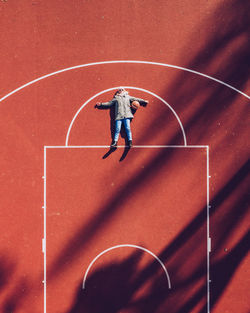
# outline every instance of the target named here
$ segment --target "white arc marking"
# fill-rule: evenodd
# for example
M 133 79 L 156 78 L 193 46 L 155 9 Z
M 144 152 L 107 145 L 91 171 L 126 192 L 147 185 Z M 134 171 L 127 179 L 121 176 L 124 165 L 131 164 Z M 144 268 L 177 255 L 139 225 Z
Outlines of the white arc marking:
M 250 100 L 250 96 L 249 96 L 241 91 L 230 85 L 220 80 L 208 75 L 186 68 L 169 64 L 155 62 L 147 61 L 124 60 L 118 60 L 116 61 L 111 61 L 95 62 L 86 64 L 82 64 L 77 66 L 70 67 L 60 70 L 51 73 L 40 77 L 25 84 L 12 91 L 0 99 L 0 102 L 4 100 L 10 96 L 26 87 L 44 79 L 58 74 L 72 70 L 73 70 L 90 66 L 100 65 L 107 64 L 117 64 L 121 63 L 136 64 L 146 64 L 173 68 L 193 73 L 199 75 L 217 82 L 241 94 Z
M 186 135 L 184 129 L 184 128 L 179 117 L 173 108 L 162 98 L 156 94 L 152 92 L 142 88 L 129 86 L 125 86 L 122 88 L 128 89 L 132 89 L 142 91 L 152 95 L 157 98 L 165 104 L 172 112 L 175 116 L 178 121 L 180 127 L 182 131 L 184 143 L 185 146 L 187 146 L 187 142 Z M 78 110 L 72 120 L 68 129 L 65 146 L 68 146 L 68 143 L 71 130 L 74 123 L 77 117 L 83 108 L 90 102 L 95 98 L 99 96 L 104 93 L 114 90 L 118 89 L 120 87 L 111 87 L 113 88 L 106 89 L 96 94 L 87 100 Z
M 129 247 L 130 247 L 142 250 L 145 252 L 149 253 L 151 255 L 159 262 L 165 273 L 167 278 L 168 284 L 169 289 L 171 289 L 171 284 L 169 275 L 165 266 L 161 260 L 153 253 L 149 250 L 143 247 L 131 244 L 124 244 L 120 245 L 117 245 L 109 248 L 103 251 L 95 257 L 88 267 L 85 273 L 82 286 L 82 289 L 85 289 L 86 282 L 87 276 L 91 268 L 98 258 L 99 258 L 106 253 L 110 251 L 118 248 Z

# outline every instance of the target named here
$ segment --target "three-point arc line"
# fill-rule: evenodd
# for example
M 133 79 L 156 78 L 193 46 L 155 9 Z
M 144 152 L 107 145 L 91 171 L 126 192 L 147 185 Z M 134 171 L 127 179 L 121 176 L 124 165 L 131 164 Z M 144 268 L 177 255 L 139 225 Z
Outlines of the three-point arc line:
M 109 64 L 123 64 L 121 63 L 128 64 L 144 64 L 160 66 L 178 69 L 198 75 L 202 76 L 209 79 L 221 84 L 241 94 L 250 100 L 250 96 L 249 96 L 236 88 L 220 80 L 213 77 L 194 70 L 189 69 L 184 67 L 177 66 L 169 64 L 149 61 L 124 60 L 115 60 L 113 61 L 107 61 L 88 63 L 66 68 L 61 70 L 56 71 L 33 80 L 21 86 L 10 92 L 1 98 L 0 101 L 1 102 L 10 96 L 26 87 L 44 79 L 58 74 L 72 70 L 73 70 L 90 66 Z
M 171 289 L 171 284 L 169 275 L 166 268 L 164 264 L 154 253 L 147 249 L 143 247 L 137 245 L 129 244 L 123 244 L 121 245 L 117 245 L 109 248 L 103 251 L 96 256 L 89 265 L 85 273 L 82 286 L 82 289 L 85 289 L 87 276 L 90 270 L 93 265 L 97 260 L 99 258 L 106 253 L 112 250 L 120 248 L 129 247 L 136 248 L 148 253 L 156 259 L 159 263 L 163 269 L 167 278 L 168 284 L 168 288 Z

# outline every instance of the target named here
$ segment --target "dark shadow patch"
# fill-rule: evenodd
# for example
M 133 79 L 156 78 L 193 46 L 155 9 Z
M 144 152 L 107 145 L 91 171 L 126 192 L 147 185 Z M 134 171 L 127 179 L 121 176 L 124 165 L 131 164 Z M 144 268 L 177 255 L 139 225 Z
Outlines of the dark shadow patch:
M 127 157 L 129 150 L 130 152 L 130 147 L 126 146 L 125 147 L 123 153 L 119 161 L 121 162 Z
M 109 151 L 107 153 L 106 152 L 102 158 L 103 159 L 104 159 L 108 158 L 111 154 L 117 150 L 117 147 L 110 147 Z
M 128 307 L 134 292 L 132 285 L 133 278 L 136 272 L 138 264 L 142 255 L 143 251 L 136 251 L 121 263 L 112 263 L 94 271 L 87 279 L 85 289 L 82 289 L 82 282 L 77 289 L 78 291 L 72 309 L 66 313 L 101 313 L 105 312 L 114 313 L 118 312 L 122 309 Z

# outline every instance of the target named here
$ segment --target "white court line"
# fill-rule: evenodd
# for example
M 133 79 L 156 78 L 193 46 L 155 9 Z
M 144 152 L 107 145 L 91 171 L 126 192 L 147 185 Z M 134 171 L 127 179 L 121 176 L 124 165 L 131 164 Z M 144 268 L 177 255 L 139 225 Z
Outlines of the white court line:
M 46 292 L 47 286 L 46 267 L 47 250 L 46 243 L 47 245 L 46 232 L 46 196 L 47 198 L 46 191 L 46 187 L 47 189 L 46 182 L 46 147 L 44 147 L 44 177 L 43 175 L 44 183 L 44 207 L 43 205 L 44 213 L 44 233 L 43 244 L 44 262 L 44 282 L 43 280 L 44 288 L 44 313 L 46 313 L 46 296 L 47 296 Z
M 122 88 L 136 90 L 142 91 L 151 95 L 152 95 L 157 98 L 165 104 L 172 112 L 176 118 L 182 131 L 184 143 L 184 145 L 187 145 L 187 141 L 186 136 L 184 129 L 184 128 L 179 117 L 173 108 L 162 98 L 156 94 L 148 90 L 142 88 L 130 86 L 125 86 Z M 106 89 L 96 94 L 87 100 L 78 110 L 74 116 L 71 122 L 67 132 L 66 141 L 65 145 L 68 146 L 68 144 L 70 133 L 76 118 L 84 107 L 95 98 L 105 93 L 114 90 L 116 90 L 120 87 L 111 87 L 113 88 Z
M 210 199 L 209 188 L 210 179 L 209 168 L 209 147 L 208 145 L 206 149 L 207 157 L 207 242 L 208 240 L 207 245 L 207 312 L 210 313 L 210 262 L 209 255 L 211 251 L 211 247 L 210 228 L 210 219 L 209 221 L 210 208 L 209 197 Z
M 71 67 L 65 68 L 40 77 L 29 82 L 21 86 L 10 92 L 4 96 L 0 99 L 0 102 L 19 91 L 37 82 L 49 77 L 68 71 L 86 67 L 99 65 L 110 64 L 143 64 L 153 65 L 166 67 L 173 68 L 181 70 L 202 76 L 209 79 L 221 84 L 239 93 L 249 99 L 250 99 L 250 96 L 249 96 L 241 91 L 230 85 L 220 80 L 208 75 L 204 74 L 200 72 L 196 71 L 183 67 L 173 65 L 169 64 L 149 61 L 124 60 L 119 60 L 115 61 L 106 61 L 89 63 Z
M 133 148 L 206 148 L 209 146 L 205 145 L 164 145 L 134 145 Z M 83 146 L 85 145 L 80 146 L 80 145 L 75 146 L 71 145 L 73 146 L 45 146 L 45 148 L 52 149 L 56 148 L 57 149 L 72 149 L 91 148 L 110 148 L 110 145 L 89 145 Z M 116 147 L 119 148 L 125 148 L 129 146 L 124 145 L 120 145 Z
M 82 289 L 85 289 L 85 285 L 88 273 L 90 270 L 92 266 L 96 261 L 96 260 L 104 254 L 110 251 L 118 248 L 129 247 L 130 247 L 142 250 L 150 254 L 151 255 L 159 262 L 163 269 L 165 273 L 167 278 L 168 284 L 169 289 L 171 289 L 171 284 L 169 275 L 166 268 L 164 264 L 154 253 L 147 249 L 143 247 L 131 244 L 122 244 L 120 245 L 114 246 L 107 249 L 103 251 L 95 257 L 89 265 L 85 273 L 82 286 Z
M 133 146 L 139 148 L 186 148 L 184 149 L 191 148 L 206 148 L 207 168 L 206 174 L 207 176 L 207 313 L 210 313 L 210 262 L 209 258 L 210 250 L 209 223 L 209 210 L 210 206 L 209 201 L 209 177 L 210 179 L 209 172 L 209 145 L 191 146 L 182 146 L 178 145 L 176 146 L 172 145 L 168 146 L 159 146 L 153 145 L 155 146 Z M 46 197 L 46 149 L 55 149 L 59 148 L 60 149 L 65 148 L 63 149 L 95 148 L 108 148 L 111 146 L 101 146 L 95 145 L 97 146 L 44 146 L 44 238 L 45 242 L 44 261 L 44 313 L 46 313 L 46 272 L 47 268 L 46 251 Z M 125 148 L 122 145 L 121 148 Z

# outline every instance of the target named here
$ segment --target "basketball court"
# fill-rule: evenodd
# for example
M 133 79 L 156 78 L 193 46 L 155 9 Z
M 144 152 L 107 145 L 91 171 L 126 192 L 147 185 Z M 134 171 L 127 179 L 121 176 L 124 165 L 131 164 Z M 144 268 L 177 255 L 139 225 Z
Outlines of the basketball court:
M 249 213 L 247 203 L 249 161 L 249 40 L 247 36 L 249 29 L 249 3 L 240 0 L 182 1 L 129 1 L 46 1 L 34 0 L 14 1 L 0 1 L 1 39 L 0 77 L 1 179 L 0 296 L 0 312 L 8 313 L 249 313 L 249 257 L 248 253 L 249 231 Z M 95 103 L 110 101 L 118 87 L 125 87 L 129 94 L 150 101 L 146 107 L 139 107 L 131 124 L 134 146 L 128 150 L 125 132 L 121 133 L 117 149 L 109 149 L 114 132 L 114 110 L 95 110 Z

